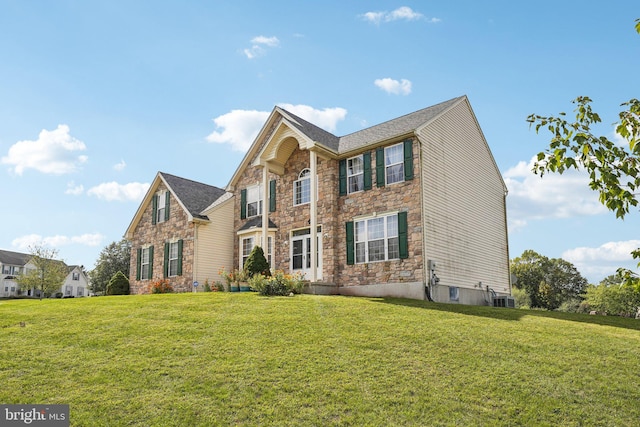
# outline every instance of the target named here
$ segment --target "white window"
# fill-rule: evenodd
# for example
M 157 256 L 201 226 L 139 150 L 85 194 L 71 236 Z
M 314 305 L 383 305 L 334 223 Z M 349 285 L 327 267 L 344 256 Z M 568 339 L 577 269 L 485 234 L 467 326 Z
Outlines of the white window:
M 241 247 L 242 253 L 241 268 L 244 268 L 245 263 L 247 260 L 254 246 L 254 238 L 252 237 L 242 238 L 242 249 Z
M 156 223 L 160 223 L 165 221 L 166 196 L 166 192 L 163 191 L 158 194 L 157 201 L 157 208 Z
M 77 296 L 81 297 L 84 296 L 84 288 L 82 287 L 78 287 L 77 290 Z
M 348 159 L 347 160 L 347 185 L 348 193 L 351 193 L 361 191 L 364 189 L 364 167 L 363 156 L 362 155 Z
M 150 279 L 149 269 L 150 261 L 150 248 L 142 248 L 141 253 L 141 264 L 140 262 L 141 267 L 140 276 L 141 280 L 145 280 Z
M 262 208 L 263 202 L 262 187 L 258 185 L 251 187 L 247 188 L 247 202 L 246 211 L 247 217 L 251 217 L 263 214 L 262 213 Z
M 385 170 L 386 184 L 390 184 L 404 181 L 404 147 L 402 143 L 387 147 L 384 150 L 385 156 Z
M 172 242 L 174 243 L 169 243 L 168 276 L 178 276 L 178 262 L 179 246 L 178 242 Z
M 459 287 L 449 287 L 449 291 L 450 301 L 459 301 Z
M 294 205 L 306 204 L 310 202 L 310 174 L 311 174 L 309 169 L 303 169 L 298 176 L 298 180 L 294 181 Z
M 399 258 L 398 218 L 396 214 L 384 216 L 366 219 L 355 222 L 355 239 L 356 263 L 380 261 Z
M 72 275 L 72 280 L 77 281 L 79 281 L 80 276 L 78 272 L 73 272 Z
M 68 284 L 65 288 L 65 296 L 72 296 L 73 287 L 69 285 Z
M 274 268 L 272 253 L 273 253 L 273 237 L 269 236 L 267 238 L 267 251 L 266 255 L 267 261 L 270 267 L 270 268 Z

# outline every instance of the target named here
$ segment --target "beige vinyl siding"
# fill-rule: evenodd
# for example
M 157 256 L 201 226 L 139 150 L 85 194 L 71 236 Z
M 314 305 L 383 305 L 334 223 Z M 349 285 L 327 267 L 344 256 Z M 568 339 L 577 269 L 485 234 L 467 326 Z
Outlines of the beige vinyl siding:
M 217 281 L 224 283 L 224 279 L 217 274 L 221 268 L 225 267 L 227 271 L 231 270 L 233 266 L 233 258 L 234 242 L 235 236 L 228 224 L 233 224 L 234 204 L 234 199 L 230 198 L 208 211 L 204 212 L 208 217 L 210 222 L 206 224 L 199 224 L 197 228 L 196 247 L 196 257 L 194 268 L 194 280 L 199 282 L 199 287 L 198 291 L 202 291 L 206 280 L 212 285 Z
M 422 180 L 425 260 L 434 260 L 437 264 L 436 273 L 440 279 L 440 285 L 480 290 L 477 283 L 482 282 L 484 289 L 487 285 L 499 293 L 510 293 L 508 243 L 506 226 L 505 185 L 469 104 L 465 99 L 418 132 L 421 142 Z

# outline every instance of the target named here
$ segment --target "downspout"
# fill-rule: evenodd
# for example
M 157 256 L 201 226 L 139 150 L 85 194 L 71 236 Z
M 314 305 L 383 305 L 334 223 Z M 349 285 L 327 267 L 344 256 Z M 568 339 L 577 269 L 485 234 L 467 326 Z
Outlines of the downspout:
M 422 239 L 423 251 L 422 249 L 423 258 L 422 263 L 423 267 L 423 282 L 424 294 L 423 299 L 433 302 L 431 294 L 431 273 L 426 264 L 426 234 L 425 219 L 424 196 L 425 174 L 422 161 L 422 144 L 417 134 L 414 132 L 414 137 L 418 144 L 418 153 L 420 173 L 420 207 L 422 231 Z
M 192 276 L 192 283 L 198 281 L 198 273 L 197 269 L 198 265 L 198 251 L 197 247 L 198 241 L 198 233 L 199 223 L 194 221 L 194 230 L 193 249 L 194 257 L 193 255 Z M 195 288 L 194 291 L 197 292 L 197 288 Z

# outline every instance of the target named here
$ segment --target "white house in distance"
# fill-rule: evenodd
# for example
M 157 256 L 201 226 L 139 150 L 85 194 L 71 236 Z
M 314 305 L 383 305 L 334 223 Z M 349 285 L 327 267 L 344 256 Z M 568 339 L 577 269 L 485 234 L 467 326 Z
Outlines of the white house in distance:
M 6 298 L 22 296 L 25 297 L 39 297 L 39 293 L 33 289 L 25 290 L 20 291 L 16 278 L 20 274 L 24 273 L 36 267 L 30 263 L 31 254 L 27 254 L 3 250 L 0 250 L 0 298 Z M 74 266 L 67 266 L 69 272 L 62 286 L 57 292 L 53 292 L 51 296 L 74 297 L 81 297 L 88 296 L 89 292 L 88 288 L 89 280 L 82 266 L 72 265 Z

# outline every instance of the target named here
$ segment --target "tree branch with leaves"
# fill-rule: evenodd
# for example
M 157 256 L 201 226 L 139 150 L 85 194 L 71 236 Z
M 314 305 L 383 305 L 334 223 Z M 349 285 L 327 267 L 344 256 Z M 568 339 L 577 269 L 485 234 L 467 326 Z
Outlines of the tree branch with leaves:
M 591 189 L 598 192 L 600 202 L 610 210 L 615 212 L 617 218 L 623 219 L 631 210 L 638 207 L 640 191 L 640 101 L 635 98 L 621 104 L 622 110 L 619 114 L 619 120 L 615 125 L 616 132 L 626 142 L 621 145 L 605 136 L 599 136 L 592 131 L 593 126 L 601 122 L 601 118 L 591 107 L 592 101 L 588 96 L 577 97 L 573 102 L 577 106 L 575 110 L 575 120 L 568 120 L 564 111 L 555 116 L 528 115 L 527 122 L 539 133 L 546 130 L 552 135 L 548 148 L 538 154 L 532 170 L 537 174 L 556 173 L 561 174 L 570 168 L 587 171 L 589 178 L 589 185 Z M 638 277 L 628 270 L 622 269 L 618 271 L 629 281 L 638 281 Z M 640 248 L 631 252 L 634 259 L 640 260 Z M 636 19 L 635 29 L 640 34 L 640 19 Z

